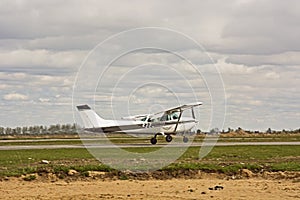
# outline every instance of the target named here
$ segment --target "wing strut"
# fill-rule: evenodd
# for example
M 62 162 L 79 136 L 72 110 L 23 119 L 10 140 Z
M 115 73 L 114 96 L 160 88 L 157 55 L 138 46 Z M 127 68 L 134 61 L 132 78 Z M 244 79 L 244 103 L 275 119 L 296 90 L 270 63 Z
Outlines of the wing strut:
M 177 121 L 174 132 L 174 134 L 177 130 L 179 122 L 182 116 L 183 111 L 184 110 L 180 109 L 180 114 Z
M 193 106 L 191 109 L 192 113 L 192 116 L 194 120 L 195 118 L 195 114 Z

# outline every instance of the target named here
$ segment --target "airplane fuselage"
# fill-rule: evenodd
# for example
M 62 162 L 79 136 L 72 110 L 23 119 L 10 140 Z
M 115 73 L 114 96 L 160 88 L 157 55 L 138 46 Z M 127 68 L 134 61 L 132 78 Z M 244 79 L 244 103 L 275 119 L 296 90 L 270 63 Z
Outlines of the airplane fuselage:
M 169 134 L 173 134 L 190 131 L 197 123 L 196 119 L 190 118 L 182 118 L 179 122 L 176 120 L 153 122 L 136 121 L 130 120 L 106 120 L 106 124 L 102 124 L 101 127 L 85 128 L 85 130 L 93 132 L 106 133 L 110 133 L 114 132 L 117 133 L 119 132 L 137 134 L 135 133 L 148 134 L 160 133 Z
M 153 138 L 151 138 L 151 144 L 156 144 L 157 142 L 156 136 L 161 135 L 165 135 L 167 143 L 172 141 L 172 136 L 170 135 L 175 135 L 177 133 L 184 133 L 190 131 L 198 122 L 195 118 L 195 116 L 193 108 L 202 105 L 201 101 L 195 103 L 183 105 L 166 110 L 155 114 L 139 115 L 126 117 L 122 120 L 107 120 L 102 118 L 94 111 L 87 105 L 82 105 L 76 106 L 79 112 L 84 124 L 84 130 L 100 133 L 116 133 L 120 132 L 132 134 L 155 134 Z M 192 117 L 183 117 L 182 115 L 185 110 L 191 110 Z M 188 142 L 188 138 L 184 136 L 183 140 L 185 143 Z

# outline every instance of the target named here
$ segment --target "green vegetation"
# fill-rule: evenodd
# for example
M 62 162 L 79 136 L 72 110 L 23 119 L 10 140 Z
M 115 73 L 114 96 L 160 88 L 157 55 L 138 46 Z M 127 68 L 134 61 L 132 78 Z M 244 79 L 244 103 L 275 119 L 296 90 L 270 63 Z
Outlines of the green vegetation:
M 267 171 L 300 171 L 300 146 L 228 146 L 224 147 L 214 147 L 212 151 L 204 158 L 200 160 L 198 158 L 200 147 L 191 147 L 174 163 L 162 169 L 168 171 L 183 170 L 200 170 L 208 172 L 219 172 L 227 174 L 235 174 L 241 169 L 248 169 L 254 172 L 258 172 L 262 170 Z M 0 151 L 0 177 L 9 176 L 19 176 L 23 174 L 28 174 L 48 172 L 57 174 L 63 178 L 70 169 L 74 169 L 82 175 L 86 176 L 88 171 L 104 171 L 106 172 L 114 170 L 109 167 L 100 163 L 85 149 L 50 149 L 46 150 L 10 150 Z M 158 149 L 155 147 L 147 148 L 128 148 L 129 151 L 144 153 Z M 42 160 L 50 161 L 50 164 L 42 164 Z
M 42 139 L 38 137 L 38 138 L 33 137 L 17 138 L 5 138 L 0 141 L 0 146 L 25 145 L 74 145 L 91 144 L 95 144 L 99 143 L 102 144 L 106 143 L 123 144 L 149 144 L 149 138 L 145 137 L 135 137 L 129 136 L 125 134 L 111 134 L 106 137 L 101 138 L 86 137 L 84 141 L 81 141 L 78 135 L 73 135 L 73 137 L 65 137 L 65 138 L 61 135 L 52 135 L 51 140 Z M 245 136 L 235 135 L 228 136 L 227 134 L 221 134 L 220 137 L 216 138 L 218 142 L 295 142 L 300 141 L 300 134 L 271 134 L 249 135 Z M 206 135 L 197 135 L 192 142 L 196 143 L 200 143 L 204 141 Z M 166 143 L 165 139 L 162 137 L 158 137 L 159 144 Z M 173 138 L 181 142 L 181 137 Z
M 246 161 L 248 162 L 252 160 L 254 161 L 275 159 L 276 160 L 281 160 L 287 157 L 294 157 L 299 159 L 300 146 L 295 145 L 295 146 L 284 145 L 280 146 L 273 145 L 267 146 L 234 146 L 214 147 L 212 151 L 206 156 L 204 160 L 212 160 L 225 161 L 223 162 L 230 161 L 237 161 L 241 162 Z M 198 159 L 198 155 L 200 147 L 192 147 L 180 158 L 184 160 L 187 159 Z
M 119 179 L 122 180 L 128 180 L 129 179 L 127 175 L 123 174 L 122 174 Z
M 26 181 L 32 181 L 36 179 L 36 175 L 33 175 L 32 174 L 25 176 L 23 179 Z
M 300 145 L 296 146 L 275 146 L 234 146 L 214 147 L 210 153 L 204 158 L 199 160 L 199 155 L 200 147 L 190 147 L 177 161 L 170 165 L 163 168 L 162 170 L 168 172 L 173 172 L 181 170 L 199 170 L 207 172 L 216 172 L 231 175 L 237 174 L 242 169 L 247 169 L 253 172 L 269 171 L 273 172 L 280 171 L 300 171 Z M 76 149 L 52 149 L 30 150 L 6 150 L 0 151 L 0 177 L 26 175 L 23 179 L 29 181 L 35 180 L 37 178 L 35 174 L 52 173 L 56 174 L 60 178 L 65 178 L 70 170 L 76 170 L 82 176 L 88 176 L 88 171 L 94 171 L 109 172 L 118 174 L 116 171 L 101 163 L 92 156 L 87 149 Z M 70 124 L 62 125 L 58 124 L 47 127 L 43 126 L 22 127 L 10 128 L 0 127 L 0 146 L 37 145 L 82 145 L 111 143 L 118 144 L 149 144 L 149 138 L 134 137 L 129 135 L 120 133 L 114 134 L 108 134 L 106 138 L 98 138 L 95 141 L 94 135 L 86 134 L 84 142 L 78 139 L 83 135 L 78 136 L 76 124 Z M 196 132 L 193 142 L 200 143 L 207 139 L 213 139 L 205 136 L 218 136 L 218 142 L 291 142 L 300 141 L 300 129 L 276 131 L 269 129 L 265 132 L 251 131 L 246 131 L 241 128 L 234 130 L 229 128 L 228 131 L 221 131 L 219 135 L 211 135 L 211 133 L 204 133 L 199 130 Z M 159 150 L 161 146 L 152 146 L 141 148 L 123 148 L 123 150 L 140 154 L 152 152 Z M 125 174 L 120 174 L 118 179 L 126 180 L 130 178 Z M 159 143 L 167 143 L 163 137 L 158 137 Z M 174 141 L 182 141 L 182 137 L 174 137 Z M 167 158 L 170 156 L 167 151 L 161 159 Z M 176 151 L 183 151 L 180 148 L 172 147 Z M 58 139 L 56 140 L 42 140 L 44 139 Z
M 300 159 L 299 154 L 300 150 L 300 146 L 237 146 L 233 147 L 215 147 L 209 155 L 200 161 L 198 160 L 196 154 L 198 149 L 192 148 L 188 151 L 175 163 L 171 165 L 164 168 L 164 170 L 168 170 L 172 171 L 180 169 L 184 169 L 201 170 L 207 172 L 216 172 L 228 174 L 232 175 L 237 173 L 241 169 L 248 169 L 253 172 L 268 171 L 300 171 Z
M 56 145 L 81 145 L 82 143 L 82 141 L 78 140 L 76 141 L 72 140 L 56 141 L 48 141 L 44 140 L 46 141 L 21 141 L 23 142 L 8 141 L 0 142 L 0 146 L 12 146 L 19 145 L 17 146 L 24 145 Z

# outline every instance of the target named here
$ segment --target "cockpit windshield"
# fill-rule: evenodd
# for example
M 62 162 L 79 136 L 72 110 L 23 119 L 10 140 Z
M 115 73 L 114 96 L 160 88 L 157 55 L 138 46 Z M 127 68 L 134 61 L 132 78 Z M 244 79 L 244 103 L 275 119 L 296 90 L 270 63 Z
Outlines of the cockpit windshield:
M 180 114 L 179 110 L 178 112 L 166 113 L 165 112 L 162 116 L 158 114 L 150 117 L 149 118 L 145 117 L 146 118 L 141 119 L 141 121 L 156 122 L 161 122 L 174 120 L 178 120 Z
M 174 112 L 172 113 L 164 113 L 164 114 L 160 119 L 160 121 L 167 121 L 174 120 L 178 120 L 180 112 Z

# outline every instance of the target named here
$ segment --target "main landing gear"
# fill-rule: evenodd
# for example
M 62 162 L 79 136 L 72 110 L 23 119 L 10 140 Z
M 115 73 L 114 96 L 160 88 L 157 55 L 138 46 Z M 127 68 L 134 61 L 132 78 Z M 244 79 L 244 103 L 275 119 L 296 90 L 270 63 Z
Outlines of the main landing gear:
M 171 142 L 173 138 L 172 137 L 171 135 L 167 135 L 166 138 L 165 138 L 167 142 Z
M 158 144 L 157 143 L 157 138 L 155 138 L 159 135 L 165 135 L 161 133 L 158 133 L 156 134 L 155 135 L 153 138 L 152 137 L 150 141 L 152 145 Z M 169 134 L 165 136 L 165 138 L 167 142 L 171 142 L 173 139 L 173 137 Z M 183 142 L 186 143 L 188 143 L 189 140 L 188 137 L 184 136 L 183 138 Z
M 173 139 L 173 138 L 170 134 L 166 135 L 162 133 L 159 133 L 155 134 L 155 135 L 152 139 L 151 137 L 150 143 L 151 141 L 151 144 L 155 145 L 157 142 L 157 138 L 155 138 L 159 135 L 165 135 L 165 138 L 167 142 L 171 142 Z
M 156 137 L 153 137 L 153 139 L 152 137 L 150 141 L 152 145 L 154 145 L 158 142 L 157 141 Z

